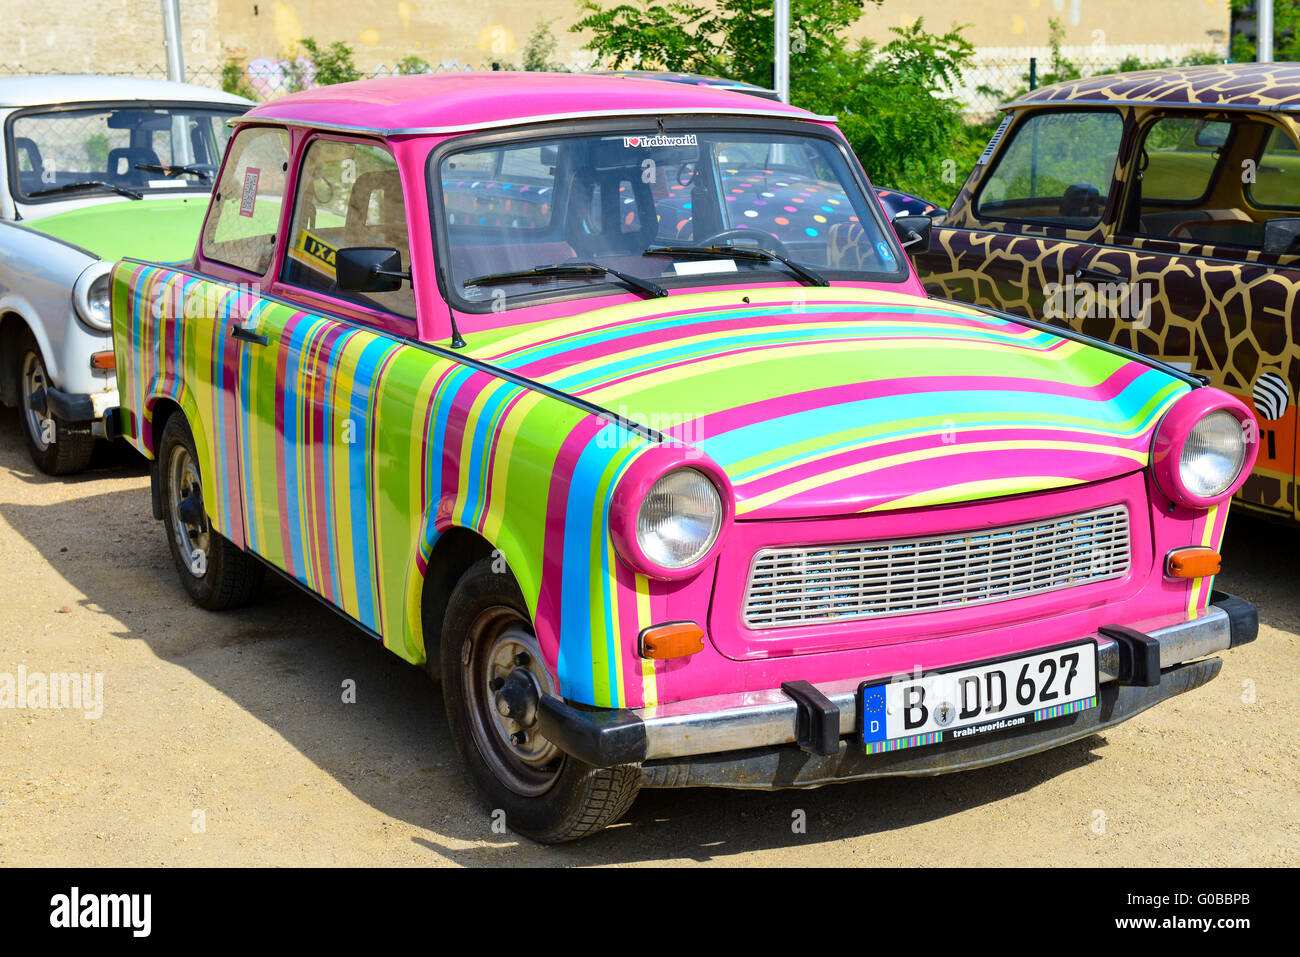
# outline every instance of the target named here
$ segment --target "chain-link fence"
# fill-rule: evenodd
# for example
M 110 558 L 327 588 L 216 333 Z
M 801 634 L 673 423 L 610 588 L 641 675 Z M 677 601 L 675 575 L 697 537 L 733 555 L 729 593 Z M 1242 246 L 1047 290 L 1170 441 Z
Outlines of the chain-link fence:
M 952 92 L 964 105 L 967 119 L 976 122 L 988 120 L 996 113 L 998 107 L 1037 87 L 1061 80 L 1152 68 L 1225 62 L 1226 58 L 1215 51 L 1191 52 L 1179 57 L 1165 57 L 1120 49 L 1109 54 L 1074 57 L 1059 52 L 1054 56 L 1033 56 L 977 57 L 964 69 L 962 84 Z
M 1059 53 L 1055 56 L 1014 55 L 991 57 L 977 55 L 964 71 L 962 81 L 951 93 L 963 103 L 968 121 L 984 122 L 996 113 L 998 106 L 1035 87 L 1059 79 L 1178 64 L 1215 62 L 1221 59 L 1211 52 L 1190 55 L 1179 59 L 1147 59 L 1122 50 L 1111 55 L 1074 57 Z M 217 89 L 225 89 L 262 101 L 317 85 L 316 67 L 309 58 L 275 59 L 262 57 L 247 61 L 231 61 L 223 67 L 197 66 L 186 69 L 188 82 Z M 462 64 L 458 62 L 433 64 L 411 57 L 394 66 L 382 65 L 361 72 L 364 77 L 378 77 L 402 74 L 456 72 L 514 68 L 502 63 Z M 109 75 L 167 79 L 167 70 L 162 64 L 122 71 L 112 71 Z M 0 63 L 0 78 L 28 74 L 22 68 Z
M 186 82 L 215 89 L 223 89 L 263 101 L 317 85 L 316 66 L 309 60 L 301 57 L 296 60 L 259 58 L 246 64 L 232 63 L 220 68 L 204 66 L 186 67 Z M 467 72 L 473 70 L 511 69 L 510 65 L 488 63 L 479 65 L 443 64 L 433 65 L 419 63 L 394 66 L 380 65 L 371 70 L 360 70 L 362 78 L 421 73 Z M 166 65 L 158 65 L 104 71 L 101 75 L 161 80 L 168 79 Z M 57 71 L 41 71 L 36 73 L 8 64 L 0 64 L 0 78 L 37 75 L 57 75 Z

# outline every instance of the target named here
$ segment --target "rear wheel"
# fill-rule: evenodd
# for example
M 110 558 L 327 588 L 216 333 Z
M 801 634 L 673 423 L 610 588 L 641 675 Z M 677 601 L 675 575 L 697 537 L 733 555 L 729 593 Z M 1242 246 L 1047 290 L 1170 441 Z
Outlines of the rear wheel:
M 523 598 L 512 576 L 492 569 L 496 559 L 486 558 L 473 565 L 458 582 L 447 609 L 441 643 L 443 690 L 448 720 L 461 762 L 494 811 L 504 811 L 506 827 L 543 843 L 558 843 L 578 839 L 603 829 L 627 812 L 639 789 L 640 770 L 633 765 L 597 769 L 562 752 L 538 731 L 536 703 L 540 695 L 556 693 L 530 624 Z
M 170 550 L 183 586 L 195 603 L 210 610 L 224 610 L 245 604 L 255 596 L 264 575 L 264 567 L 213 529 L 204 508 L 201 480 L 193 437 L 183 415 L 177 412 L 167 420 L 158 449 L 160 489 Z
M 24 437 L 34 464 L 44 473 L 52 475 L 65 475 L 83 471 L 90 462 L 95 445 L 90 423 L 69 423 L 52 414 L 40 411 L 34 405 L 33 395 L 53 387 L 37 342 L 30 331 L 24 330 L 19 338 L 17 354 L 17 378 L 20 394 L 19 404 Z

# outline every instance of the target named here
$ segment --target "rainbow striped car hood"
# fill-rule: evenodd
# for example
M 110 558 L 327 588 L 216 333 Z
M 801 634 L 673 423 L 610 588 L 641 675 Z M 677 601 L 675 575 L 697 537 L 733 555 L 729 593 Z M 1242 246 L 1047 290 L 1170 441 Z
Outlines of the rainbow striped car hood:
M 606 308 L 566 318 L 467 334 L 474 357 L 582 399 L 700 450 L 724 469 L 734 487 L 738 520 L 840 515 L 984 499 L 1098 481 L 1141 469 L 1149 462 L 1152 433 L 1166 410 L 1190 387 L 1168 374 L 1122 356 L 958 305 L 870 288 L 756 289 L 681 295 Z

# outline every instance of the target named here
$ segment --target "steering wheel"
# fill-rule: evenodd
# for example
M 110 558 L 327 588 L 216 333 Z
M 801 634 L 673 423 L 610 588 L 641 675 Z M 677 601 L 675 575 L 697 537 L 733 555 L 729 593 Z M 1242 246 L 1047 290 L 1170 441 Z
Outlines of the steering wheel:
M 741 245 L 758 245 L 783 256 L 790 257 L 790 251 L 783 241 L 769 233 L 757 229 L 741 228 L 731 228 L 719 232 L 699 241 L 699 245 L 727 245 L 726 240 L 739 240 Z

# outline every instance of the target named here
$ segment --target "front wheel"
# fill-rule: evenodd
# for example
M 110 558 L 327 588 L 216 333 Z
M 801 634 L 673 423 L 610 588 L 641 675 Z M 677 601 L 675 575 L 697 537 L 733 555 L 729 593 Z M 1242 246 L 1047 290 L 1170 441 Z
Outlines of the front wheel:
M 67 475 L 83 471 L 89 464 L 95 448 L 95 440 L 89 423 L 70 423 L 50 413 L 38 411 L 33 399 L 37 393 L 52 387 L 39 346 L 30 331 L 24 330 L 19 339 L 17 374 L 20 393 L 20 411 L 24 437 L 32 459 L 37 468 L 48 475 Z
M 458 582 L 447 607 L 441 643 L 442 681 L 448 721 L 461 762 L 493 811 L 503 811 L 507 828 L 549 845 L 574 840 L 597 832 L 621 817 L 631 805 L 640 787 L 640 768 L 628 765 L 597 769 L 564 753 L 538 732 L 535 704 L 541 694 L 555 694 L 549 673 L 543 662 L 519 588 L 507 571 L 494 571 L 495 558 L 486 558 L 472 566 Z
M 255 596 L 264 575 L 264 567 L 213 529 L 204 508 L 201 479 L 193 437 L 183 415 L 177 412 L 166 421 L 158 450 L 160 488 L 170 549 L 183 587 L 196 604 L 210 610 L 224 610 L 245 604 Z

